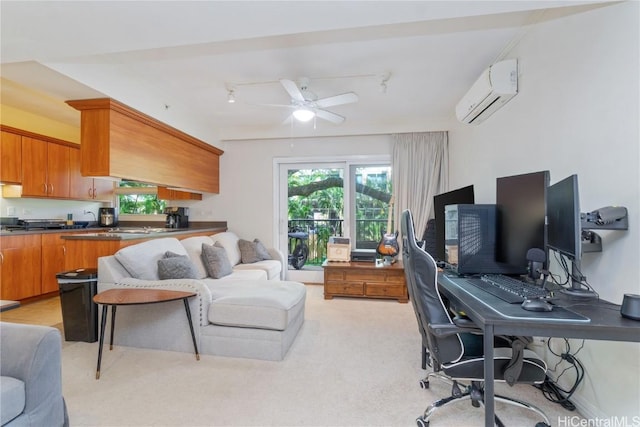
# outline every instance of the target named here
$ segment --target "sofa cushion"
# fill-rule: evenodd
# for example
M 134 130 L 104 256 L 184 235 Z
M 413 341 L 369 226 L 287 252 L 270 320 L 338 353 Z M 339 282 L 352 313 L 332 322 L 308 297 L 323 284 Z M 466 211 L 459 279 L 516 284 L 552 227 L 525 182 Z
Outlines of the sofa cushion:
M 272 259 L 266 248 L 257 238 L 253 242 L 242 239 L 238 239 L 238 245 L 241 255 L 241 262 L 244 264 L 249 264 L 268 259 Z
M 199 274 L 194 264 L 187 255 L 179 255 L 169 251 L 167 251 L 163 259 L 158 260 L 158 273 L 160 280 L 175 279 L 181 279 L 185 278 L 190 279 L 198 279 Z
M 222 247 L 226 250 L 228 258 L 232 266 L 240 263 L 241 259 L 241 255 L 238 244 L 239 238 L 235 233 L 231 232 L 222 232 L 210 236 L 214 243 L 219 242 Z
M 187 255 L 186 251 L 177 238 L 156 238 L 137 244 L 123 248 L 115 253 L 116 258 L 130 274 L 134 278 L 145 280 L 159 280 L 157 261 L 163 258 L 166 252 L 170 251 L 180 255 Z
M 25 408 L 25 383 L 18 379 L 7 376 L 0 376 L 0 402 L 2 402 L 2 409 L 0 412 L 0 425 L 4 425 L 22 413 Z
M 268 279 L 272 280 L 279 278 L 282 267 L 282 263 L 277 260 L 269 259 L 251 263 L 253 264 L 239 264 L 233 267 L 234 271 L 262 270 L 266 273 Z
M 232 273 L 232 267 L 227 256 L 226 250 L 217 243 L 213 245 L 209 245 L 202 243 L 202 259 L 209 276 L 215 279 L 219 279 Z
M 294 318 L 300 305 L 304 305 L 304 301 L 306 297 L 306 288 L 302 283 L 286 281 L 265 281 L 228 281 L 220 282 L 211 288 L 213 300 L 209 307 L 208 318 L 211 323 L 223 326 L 244 327 L 277 330 L 284 331 Z
M 208 274 L 202 256 L 202 244 L 212 245 L 214 244 L 213 240 L 207 236 L 196 236 L 184 239 L 180 241 L 182 245 L 185 249 L 189 257 L 195 266 L 198 272 L 198 279 L 202 279 L 206 278 Z

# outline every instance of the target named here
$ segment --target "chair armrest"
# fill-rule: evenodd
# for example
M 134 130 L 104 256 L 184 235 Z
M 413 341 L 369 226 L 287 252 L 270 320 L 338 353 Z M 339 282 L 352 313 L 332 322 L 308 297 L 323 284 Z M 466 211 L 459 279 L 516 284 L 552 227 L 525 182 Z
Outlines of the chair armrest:
M 39 419 L 49 417 L 48 421 L 53 424 L 58 420 L 62 421 L 63 417 L 64 405 L 62 396 L 61 335 L 59 330 L 53 327 L 0 322 L 1 375 L 16 378 L 24 382 L 26 395 L 24 413 L 31 413 L 31 421 L 36 424 L 45 423 L 45 419 Z
M 482 330 L 476 326 L 459 326 L 455 324 L 448 323 L 446 324 L 429 324 L 429 329 L 435 336 L 440 337 L 444 337 L 460 333 L 469 333 L 482 334 Z M 474 324 L 471 322 L 472 325 Z

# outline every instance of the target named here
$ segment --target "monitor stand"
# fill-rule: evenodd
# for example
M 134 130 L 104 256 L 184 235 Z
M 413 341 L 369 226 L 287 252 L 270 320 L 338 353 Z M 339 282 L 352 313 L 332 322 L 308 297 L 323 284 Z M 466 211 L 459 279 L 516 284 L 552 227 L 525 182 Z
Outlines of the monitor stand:
M 589 298 L 596 298 L 599 296 L 592 290 L 587 288 L 582 284 L 580 280 L 576 280 L 576 278 L 581 278 L 583 277 L 580 271 L 580 269 L 575 260 L 572 262 L 571 283 L 571 288 L 563 289 L 561 292 L 567 295 L 578 297 Z

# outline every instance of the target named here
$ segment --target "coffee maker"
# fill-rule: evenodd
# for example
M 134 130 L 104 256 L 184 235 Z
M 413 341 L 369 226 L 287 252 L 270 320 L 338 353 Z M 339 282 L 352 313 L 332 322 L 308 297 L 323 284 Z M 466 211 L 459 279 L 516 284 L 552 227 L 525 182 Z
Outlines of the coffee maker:
M 116 209 L 112 207 L 100 207 L 98 210 L 98 222 L 99 226 L 104 227 L 115 227 L 118 225 L 118 221 Z
M 188 222 L 189 209 L 185 207 L 166 207 L 164 212 L 166 215 L 166 228 L 188 228 L 189 225 Z

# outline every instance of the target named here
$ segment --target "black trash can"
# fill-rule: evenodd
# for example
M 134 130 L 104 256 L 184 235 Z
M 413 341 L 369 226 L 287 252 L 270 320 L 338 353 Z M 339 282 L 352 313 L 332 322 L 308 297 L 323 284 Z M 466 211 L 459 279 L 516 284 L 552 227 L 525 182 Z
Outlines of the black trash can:
M 56 275 L 59 286 L 60 298 L 63 320 L 65 341 L 72 341 L 96 342 L 98 338 L 98 333 L 97 314 L 98 308 L 93 299 L 97 292 L 97 269 L 93 268 L 79 269 L 59 273 Z

